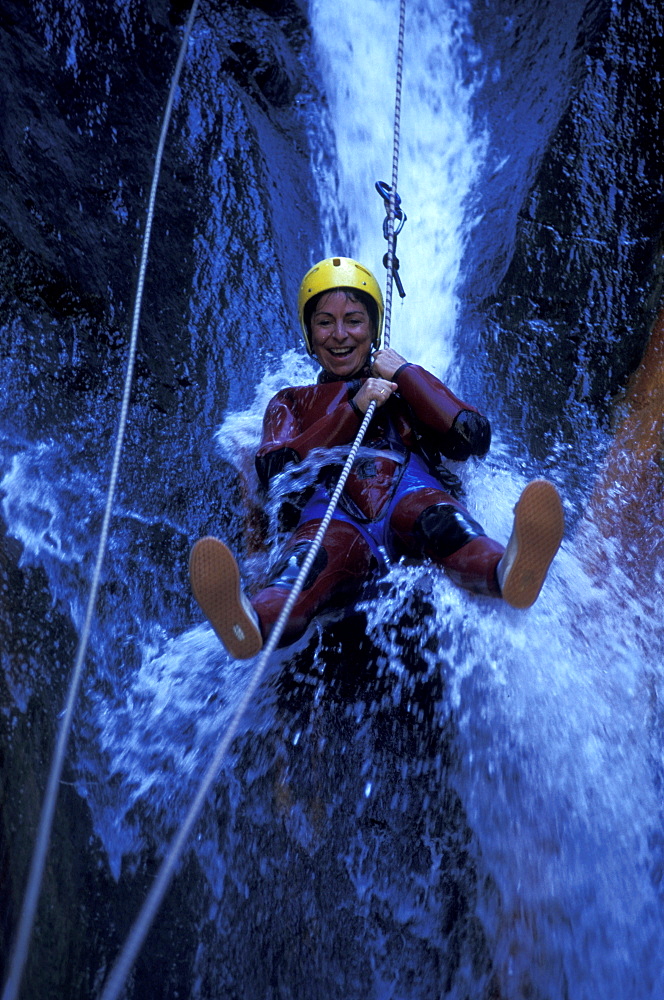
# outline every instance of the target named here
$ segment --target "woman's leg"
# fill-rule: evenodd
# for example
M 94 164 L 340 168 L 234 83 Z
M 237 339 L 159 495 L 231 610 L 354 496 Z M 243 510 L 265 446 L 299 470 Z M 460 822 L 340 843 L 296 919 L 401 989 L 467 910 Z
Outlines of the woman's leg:
M 496 576 L 496 568 L 505 550 L 500 543 L 486 536 L 481 526 L 458 501 L 448 494 L 428 487 L 405 494 L 396 505 L 390 518 L 390 527 L 403 555 L 418 558 L 425 557 L 442 566 L 456 585 L 473 592 L 500 597 L 501 593 Z
M 294 605 L 278 645 L 288 645 L 301 635 L 317 612 L 339 600 L 347 600 L 355 596 L 371 572 L 373 558 L 368 544 L 357 529 L 348 522 L 332 519 L 324 536 L 322 545 L 315 557 L 304 586 Z M 321 523 L 320 518 L 300 524 L 288 541 L 267 585 L 250 600 L 258 616 L 263 637 L 267 639 L 294 584 Z
M 534 480 L 526 485 L 514 509 L 514 520 L 511 535 L 506 547 L 486 536 L 482 528 L 461 504 L 450 496 L 427 487 L 406 494 L 398 501 L 390 520 L 390 526 L 405 555 L 427 557 L 441 565 L 458 586 L 482 594 L 501 597 L 513 607 L 523 609 L 530 607 L 538 597 L 552 561 L 562 541 L 564 530 L 564 511 L 557 488 L 545 480 Z

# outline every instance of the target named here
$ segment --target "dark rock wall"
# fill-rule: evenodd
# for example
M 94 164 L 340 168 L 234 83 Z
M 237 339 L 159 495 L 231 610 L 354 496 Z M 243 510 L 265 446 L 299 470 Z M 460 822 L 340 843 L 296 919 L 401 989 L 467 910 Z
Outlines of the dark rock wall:
M 18 914 L 61 706 L 74 657 L 76 629 L 91 573 L 117 420 L 146 209 L 162 118 L 188 3 L 10 3 L 0 13 L 0 299 L 2 311 L 2 474 L 16 455 L 27 464 L 24 495 L 46 568 L 24 555 L 21 542 L 2 531 L 0 628 L 2 656 L 0 891 L 2 976 Z M 103 583 L 84 687 L 119 684 L 136 666 L 136 650 L 127 649 L 108 671 L 101 665 L 106 627 L 122 648 L 123 634 L 144 632 L 144 596 L 158 593 L 156 618 L 184 623 L 194 614 L 185 571 L 191 539 L 232 519 L 238 476 L 215 452 L 213 438 L 228 397 L 260 378 L 270 357 L 297 343 L 293 307 L 299 277 L 320 251 L 320 233 L 310 174 L 309 137 L 315 88 L 304 70 L 307 22 L 298 4 L 201 3 L 169 132 L 155 210 L 130 420 L 118 493 L 116 526 Z M 24 996 L 93 996 L 150 883 L 151 853 L 119 889 L 109 873 L 84 800 L 74 792 L 67 769 L 26 980 Z M 148 974 L 138 963 L 135 995 L 177 995 L 189 982 L 193 926 L 187 900 L 176 891 L 155 932 Z M 85 690 L 72 744 L 87 739 Z M 132 542 L 120 525 L 143 524 Z M 62 562 L 60 542 L 78 538 Z M 197 878 L 184 876 L 189 900 Z
M 469 298 L 479 310 L 486 378 L 501 415 L 539 461 L 574 463 L 576 454 L 585 466 L 589 450 L 597 445 L 596 428 L 608 429 L 614 404 L 641 359 L 662 295 L 662 234 L 664 230 L 664 177 L 661 156 L 653 139 L 663 131 L 661 78 L 663 25 L 661 7 L 647 0 L 628 3 L 578 5 L 577 45 L 567 57 L 564 48 L 559 64 L 570 74 L 570 84 L 560 96 L 559 117 L 529 166 L 535 172 L 525 191 L 509 163 L 485 185 L 486 215 L 479 227 L 496 228 L 503 243 L 490 268 L 482 267 L 478 276 L 471 261 Z M 518 79 L 499 80 L 496 87 L 517 91 L 519 104 L 537 100 L 537 91 L 557 68 L 546 64 L 545 44 L 523 46 L 530 55 Z M 495 162 L 509 155 L 519 132 L 508 117 L 493 134 Z M 499 217 L 509 200 L 510 187 L 521 195 L 514 233 Z M 509 10 L 514 32 L 538 30 L 522 5 Z M 478 114 L 490 113 L 491 103 L 503 99 L 487 84 L 479 101 Z M 531 129 L 533 116 L 525 113 L 523 129 Z M 523 390 L 534 383 L 539 390 L 533 395 Z M 560 15 L 569 16 L 571 4 Z

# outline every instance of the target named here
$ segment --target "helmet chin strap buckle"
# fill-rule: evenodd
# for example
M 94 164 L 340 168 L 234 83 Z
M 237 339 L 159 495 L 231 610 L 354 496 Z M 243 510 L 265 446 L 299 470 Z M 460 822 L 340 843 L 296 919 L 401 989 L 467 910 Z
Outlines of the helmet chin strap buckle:
M 394 197 L 393 239 L 392 277 L 396 285 L 400 298 L 405 298 L 405 291 L 399 273 L 399 261 L 396 255 L 396 245 L 397 237 L 408 218 L 401 208 L 401 198 L 395 190 Z M 390 231 L 390 210 L 391 186 L 383 181 L 376 181 L 375 187 L 385 204 L 386 217 L 383 221 L 383 234 L 389 245 Z M 388 270 L 388 252 L 383 257 L 383 266 Z

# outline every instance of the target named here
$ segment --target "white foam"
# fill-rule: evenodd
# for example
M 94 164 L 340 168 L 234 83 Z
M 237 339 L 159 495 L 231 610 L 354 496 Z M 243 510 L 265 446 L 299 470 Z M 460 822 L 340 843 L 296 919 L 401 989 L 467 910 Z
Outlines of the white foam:
M 462 257 L 473 221 L 469 200 L 486 147 L 486 136 L 473 124 L 470 105 L 474 91 L 462 82 L 460 35 L 465 59 L 477 58 L 466 23 L 467 4 L 446 7 L 431 0 L 407 5 L 398 191 L 408 220 L 396 245 L 406 297 L 401 305 L 395 289 L 391 346 L 440 376 L 451 363 L 458 303 L 456 290 Z M 381 0 L 339 4 L 333 0 L 314 0 L 311 15 L 320 68 L 335 123 L 340 182 L 338 197 L 350 220 L 349 248 L 327 245 L 328 253 L 348 252 L 366 263 L 384 284 L 382 262 L 387 246 L 382 233 L 385 205 L 372 186 L 377 179 L 391 183 L 398 3 Z

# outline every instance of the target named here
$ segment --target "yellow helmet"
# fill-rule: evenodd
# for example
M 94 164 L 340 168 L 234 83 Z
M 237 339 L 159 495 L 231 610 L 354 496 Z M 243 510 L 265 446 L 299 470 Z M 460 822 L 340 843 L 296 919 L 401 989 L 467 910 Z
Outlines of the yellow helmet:
M 308 354 L 313 355 L 310 333 L 305 322 L 305 307 L 310 300 L 321 293 L 342 287 L 354 289 L 368 294 L 377 307 L 377 316 L 376 331 L 373 343 L 374 348 L 380 347 L 384 309 L 382 293 L 377 281 L 372 273 L 355 260 L 344 257 L 331 257 L 316 264 L 305 274 L 300 287 L 298 297 L 298 314 Z

